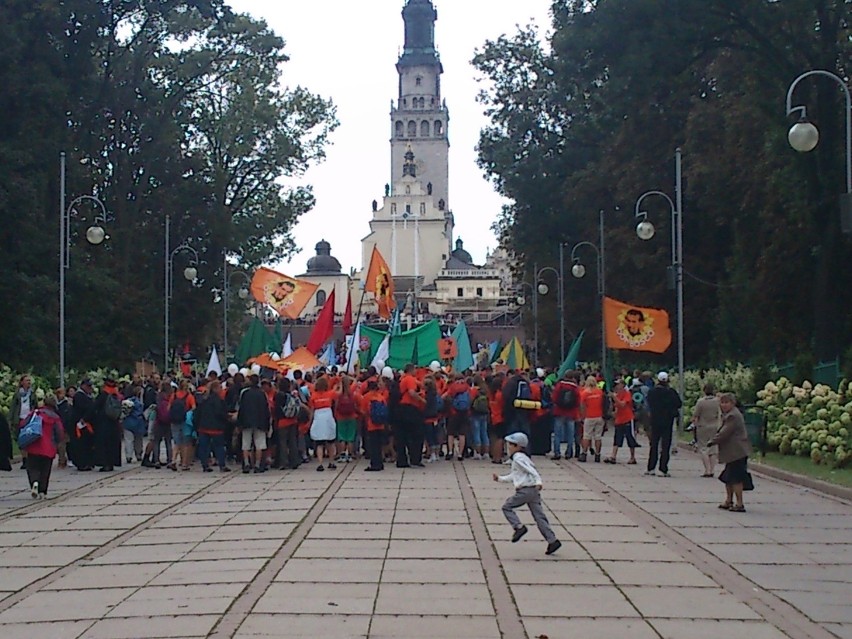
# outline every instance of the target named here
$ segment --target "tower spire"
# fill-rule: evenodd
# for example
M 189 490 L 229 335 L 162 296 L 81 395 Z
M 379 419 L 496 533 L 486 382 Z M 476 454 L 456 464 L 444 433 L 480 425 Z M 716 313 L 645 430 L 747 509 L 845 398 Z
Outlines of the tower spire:
M 437 19 L 437 12 L 433 5 L 431 0 L 408 0 L 402 12 L 405 25 L 405 37 L 404 52 L 400 59 L 400 64 L 405 65 L 434 63 L 438 61 L 438 55 L 435 46 L 435 23 Z

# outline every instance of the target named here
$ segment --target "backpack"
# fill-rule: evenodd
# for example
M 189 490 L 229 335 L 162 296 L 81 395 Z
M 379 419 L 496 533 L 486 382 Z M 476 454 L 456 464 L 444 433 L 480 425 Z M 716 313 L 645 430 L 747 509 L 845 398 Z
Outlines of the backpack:
M 172 424 L 182 424 L 186 422 L 187 411 L 185 401 L 184 399 L 180 399 L 175 395 L 169 409 L 169 422 Z
M 455 394 L 452 399 L 452 406 L 455 411 L 460 412 L 467 412 L 471 407 L 471 402 L 470 393 L 468 390 L 464 390 Z
M 428 418 L 437 417 L 440 411 L 439 404 L 440 397 L 435 388 L 429 388 L 426 393 L 426 406 L 424 412 L 424 416 Z
M 528 382 L 524 380 L 519 380 L 516 393 L 516 399 L 525 400 L 531 400 L 532 398 L 531 390 Z
M 539 382 L 533 382 L 540 388 L 540 401 L 543 409 L 550 409 L 552 406 L 552 394 L 547 386 L 543 382 L 537 381 Z
M 386 425 L 389 420 L 389 412 L 388 407 L 384 402 L 377 400 L 371 400 L 370 405 L 370 420 L 377 425 Z
M 473 412 L 482 415 L 488 415 L 490 412 L 490 408 L 489 401 L 487 395 L 480 390 L 479 394 L 477 396 L 473 401 L 472 406 Z
M 43 432 L 43 421 L 39 411 L 34 411 L 27 419 L 26 423 L 20 428 L 18 436 L 18 447 L 22 450 L 38 441 L 41 437 Z
M 338 414 L 343 418 L 351 418 L 355 416 L 357 411 L 354 399 L 351 393 L 342 393 L 338 401 L 337 406 Z
M 645 401 L 645 394 L 639 387 L 632 392 L 632 400 L 634 412 L 638 413 L 644 411 L 646 406 Z
M 107 418 L 113 420 L 119 420 L 122 416 L 122 403 L 116 394 L 107 394 L 104 406 L 104 413 Z
M 559 408 L 566 409 L 576 409 L 579 403 L 579 395 L 577 387 L 573 385 L 565 383 L 560 383 L 557 395 L 557 399 L 556 403 Z
M 159 423 L 163 425 L 169 424 L 169 404 L 167 398 L 164 397 L 160 399 L 157 405 L 156 412 L 156 418 Z
M 280 419 L 296 419 L 299 415 L 302 404 L 297 397 L 292 394 L 287 394 L 281 393 L 276 404 L 277 417 Z

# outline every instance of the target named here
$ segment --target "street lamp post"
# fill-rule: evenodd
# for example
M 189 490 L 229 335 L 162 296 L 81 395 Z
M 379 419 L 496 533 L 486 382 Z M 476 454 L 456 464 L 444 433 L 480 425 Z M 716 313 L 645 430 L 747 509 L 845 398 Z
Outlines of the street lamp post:
M 169 367 L 170 316 L 170 302 L 172 298 L 173 280 L 173 261 L 176 254 L 186 251 L 192 255 L 190 265 L 185 268 L 183 272 L 184 278 L 189 281 L 195 281 L 197 277 L 197 267 L 199 260 L 197 252 L 186 240 L 170 251 L 170 218 L 167 214 L 165 224 L 165 292 L 164 360 L 164 373 L 168 371 Z
M 682 176 L 682 156 L 681 149 L 677 148 L 675 155 L 675 202 L 663 191 L 649 191 L 640 195 L 635 204 L 635 218 L 640 220 L 636 227 L 637 237 L 646 242 L 655 236 L 655 227 L 648 219 L 648 213 L 641 210 L 641 205 L 644 199 L 651 196 L 661 197 L 667 201 L 671 209 L 672 233 L 672 262 L 671 267 L 677 299 L 678 392 L 683 399 L 685 386 L 684 373 L 684 347 L 683 276 L 683 245 L 682 222 L 683 211 Z
M 243 271 L 235 271 L 229 274 L 227 256 L 224 258 L 223 275 L 223 306 L 224 312 L 223 341 L 223 346 L 225 361 L 227 364 L 229 352 L 228 349 L 228 319 L 230 303 L 230 292 L 232 280 L 236 276 L 240 277 L 245 281 L 238 292 L 238 297 L 242 300 L 246 300 L 249 295 L 249 289 L 246 285 L 250 285 L 251 279 L 248 274 Z
M 793 94 L 800 81 L 811 76 L 821 76 L 830 78 L 839 84 L 844 94 L 846 106 L 845 112 L 846 134 L 845 144 L 846 152 L 846 193 L 840 197 L 841 211 L 841 228 L 844 233 L 852 233 L 852 97 L 848 86 L 839 76 L 831 72 L 823 70 L 811 70 L 800 75 L 792 82 L 788 90 L 786 100 L 786 108 L 788 116 L 798 113 L 800 118 L 790 129 L 788 133 L 788 140 L 793 149 L 799 152 L 808 152 L 814 149 L 819 141 L 819 132 L 815 125 L 808 121 L 806 107 L 802 106 L 792 107 Z
M 521 325 L 524 326 L 523 315 L 523 309 L 527 303 L 527 299 L 524 295 L 524 290 L 528 288 L 533 297 L 532 305 L 534 328 L 533 357 L 537 360 L 538 346 L 538 336 L 537 295 L 534 286 L 525 281 L 517 283 L 520 289 L 515 300 L 517 305 L 521 307 Z M 525 345 L 526 347 L 526 338 Z
M 558 286 L 558 291 L 557 300 L 560 318 L 560 364 L 564 355 L 564 309 L 562 263 L 562 244 L 560 244 L 560 270 L 550 267 L 544 267 L 538 270 L 535 264 L 534 306 L 536 318 L 536 334 L 537 336 L 537 323 L 538 299 L 539 295 L 546 296 L 549 292 L 549 286 L 542 280 L 545 273 L 550 272 L 555 276 Z M 538 340 L 536 336 L 536 366 L 540 364 L 538 361 L 539 354 L 538 349 Z
M 601 318 L 601 361 L 602 373 L 606 378 L 607 362 L 604 299 L 606 294 L 605 279 L 605 249 L 604 226 L 604 212 L 602 209 L 599 213 L 599 246 L 585 240 L 574 245 L 571 251 L 570 258 L 572 264 L 571 272 L 574 277 L 579 279 L 585 277 L 586 269 L 576 254 L 581 247 L 588 247 L 594 250 L 597 258 L 597 291 L 599 299 Z
M 59 268 L 59 379 L 61 388 L 65 386 L 65 318 L 66 312 L 65 305 L 66 271 L 70 268 L 71 226 L 71 219 L 77 212 L 77 206 L 85 202 L 90 202 L 100 209 L 91 226 L 87 229 L 86 238 L 89 243 L 96 246 L 102 244 L 108 237 L 104 228 L 107 223 L 107 211 L 105 205 L 98 197 L 91 195 L 85 195 L 77 197 L 66 206 L 66 155 L 63 151 L 60 155 L 60 199 Z

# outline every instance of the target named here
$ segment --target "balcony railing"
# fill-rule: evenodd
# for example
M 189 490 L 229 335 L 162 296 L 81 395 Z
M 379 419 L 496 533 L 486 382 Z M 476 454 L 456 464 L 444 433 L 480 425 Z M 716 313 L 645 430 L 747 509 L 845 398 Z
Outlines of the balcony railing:
M 492 269 L 443 269 L 440 274 L 440 277 L 446 278 L 469 279 L 500 279 L 499 271 Z

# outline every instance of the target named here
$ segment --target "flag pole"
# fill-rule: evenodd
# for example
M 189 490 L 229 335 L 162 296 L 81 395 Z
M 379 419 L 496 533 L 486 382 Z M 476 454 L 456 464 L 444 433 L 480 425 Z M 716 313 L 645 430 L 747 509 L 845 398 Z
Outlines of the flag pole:
M 366 282 L 362 290 L 362 292 L 358 307 L 358 311 L 356 317 L 355 327 L 356 331 L 361 319 L 363 304 L 366 291 Z M 346 369 L 348 371 L 352 362 L 351 360 L 353 352 L 357 349 L 360 349 L 360 345 L 354 344 L 355 333 L 353 333 L 353 342 L 350 349 L 347 352 Z

